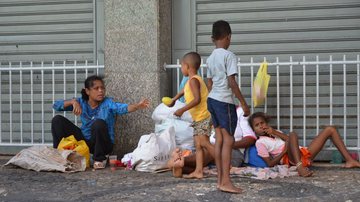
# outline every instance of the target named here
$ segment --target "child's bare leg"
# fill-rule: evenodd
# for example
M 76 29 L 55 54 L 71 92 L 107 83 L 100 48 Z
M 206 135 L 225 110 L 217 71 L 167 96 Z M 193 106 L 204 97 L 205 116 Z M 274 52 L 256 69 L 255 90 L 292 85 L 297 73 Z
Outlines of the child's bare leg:
M 211 144 L 209 138 L 209 136 L 205 135 L 201 135 L 200 137 L 200 141 L 202 148 L 205 148 L 211 156 L 211 157 L 215 159 L 215 149 L 214 145 Z
M 201 139 L 200 137 L 205 135 L 197 135 L 193 137 L 195 138 L 194 139 L 196 151 L 196 166 L 195 171 L 189 174 L 190 175 L 182 176 L 185 178 L 192 179 L 194 178 L 199 179 L 203 178 L 203 150 L 201 144 Z
M 215 162 L 217 169 L 217 186 L 219 189 L 222 179 L 222 162 L 221 155 L 222 149 L 223 139 L 221 131 L 219 127 L 218 127 L 216 128 L 215 129 Z
M 314 173 L 308 169 L 309 168 L 303 166 L 301 162 L 301 153 L 299 149 L 298 138 L 297 134 L 293 132 L 292 131 L 289 135 L 289 150 L 291 154 L 289 156 L 291 159 L 295 164 L 297 166 L 297 170 L 300 176 L 304 177 L 308 177 L 312 175 Z
M 317 136 L 310 144 L 308 148 L 311 154 L 311 158 L 314 159 L 316 155 L 320 152 L 324 145 L 326 141 L 330 138 L 332 141 L 344 158 L 346 162 L 345 165 L 346 168 L 360 167 L 360 163 L 352 158 L 346 148 L 336 128 L 332 126 L 327 126 L 324 130 L 320 132 Z
M 195 169 L 196 165 L 196 155 L 193 153 L 188 156 L 184 157 L 184 167 L 182 169 L 182 173 L 184 174 L 188 174 L 192 173 Z M 204 154 L 203 167 L 208 165 L 210 162 L 214 161 L 214 159 L 205 148 L 203 151 Z M 168 167 L 171 168 L 173 167 Z
M 234 142 L 234 137 L 230 135 L 227 131 L 227 130 L 222 128 L 221 131 L 223 135 L 223 143 L 221 156 L 222 164 L 222 172 L 221 183 L 219 188 L 221 191 L 233 193 L 241 193 L 242 189 L 235 187 L 232 183 L 230 177 L 230 169 L 231 155 L 232 149 Z

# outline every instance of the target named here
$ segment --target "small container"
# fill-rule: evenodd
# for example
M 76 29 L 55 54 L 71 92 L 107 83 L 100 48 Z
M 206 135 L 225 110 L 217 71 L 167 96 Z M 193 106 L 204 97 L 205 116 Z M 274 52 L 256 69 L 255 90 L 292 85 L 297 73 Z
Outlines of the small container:
M 336 164 L 341 164 L 343 162 L 343 158 L 340 152 L 336 150 L 337 151 L 333 151 L 332 154 L 332 158 L 331 163 Z
M 350 156 L 355 160 L 358 161 L 359 159 L 358 153 L 356 152 L 350 152 Z
M 116 170 L 117 156 L 118 155 L 110 155 L 109 157 L 109 161 L 110 167 L 112 171 Z

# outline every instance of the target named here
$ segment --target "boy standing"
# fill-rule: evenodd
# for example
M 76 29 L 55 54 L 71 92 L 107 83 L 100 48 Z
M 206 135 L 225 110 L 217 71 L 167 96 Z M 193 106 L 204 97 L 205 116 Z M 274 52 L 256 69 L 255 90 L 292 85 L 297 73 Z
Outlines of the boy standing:
M 210 91 L 208 98 L 208 109 L 211 114 L 212 120 L 216 135 L 215 150 L 215 161 L 217 168 L 218 175 L 217 186 L 221 191 L 233 193 L 242 193 L 241 189 L 234 186 L 230 179 L 230 167 L 231 153 L 234 142 L 234 134 L 237 123 L 237 118 L 234 94 L 239 101 L 244 112 L 244 116 L 248 116 L 250 113 L 249 109 L 241 93 L 235 78 L 238 73 L 237 62 L 236 56 L 231 52 L 227 50 L 230 45 L 231 37 L 231 29 L 228 22 L 221 20 L 213 23 L 212 34 L 212 40 L 216 47 L 207 60 L 208 70 L 207 74 L 208 82 L 208 88 Z
M 174 114 L 180 118 L 185 111 L 189 110 L 193 120 L 192 126 L 194 129 L 194 140 L 196 151 L 196 170 L 183 178 L 194 178 L 199 179 L 203 178 L 203 169 L 204 153 L 203 149 L 209 150 L 210 155 L 214 156 L 214 149 L 209 140 L 211 125 L 210 121 L 211 119 L 210 113 L 208 112 L 207 105 L 207 101 L 208 91 L 207 87 L 205 83 L 199 75 L 197 75 L 197 72 L 200 67 L 201 59 L 199 54 L 195 52 L 190 52 L 185 55 L 182 60 L 181 65 L 181 70 L 184 76 L 188 76 L 189 79 L 186 83 L 183 90 L 176 95 L 173 99 L 173 103 L 178 99 L 184 95 L 186 103 L 186 106 L 177 110 Z

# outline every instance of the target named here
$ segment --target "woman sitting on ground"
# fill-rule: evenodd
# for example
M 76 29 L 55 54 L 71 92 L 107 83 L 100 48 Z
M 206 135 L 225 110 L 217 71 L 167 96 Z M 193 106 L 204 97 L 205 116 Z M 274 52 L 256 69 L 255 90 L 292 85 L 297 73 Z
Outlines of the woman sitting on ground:
M 60 115 L 56 115 L 52 120 L 51 127 L 53 139 L 53 147 L 57 148 L 63 137 L 67 137 L 73 134 L 77 141 L 85 140 L 93 156 L 94 164 L 94 169 L 101 169 L 105 167 L 107 157 L 105 156 L 112 152 L 114 141 L 114 134 L 115 115 L 120 113 L 120 115 L 135 111 L 139 109 L 144 109 L 149 107 L 149 101 L 146 99 L 136 104 L 132 104 L 130 105 L 118 102 L 114 102 L 111 98 L 105 96 L 105 89 L 104 82 L 101 77 L 95 75 L 88 77 L 85 81 L 85 88 L 81 90 L 82 97 L 69 100 L 57 100 L 52 107 L 57 111 L 72 111 L 75 115 L 80 117 L 82 124 L 81 129 L 66 118 Z
M 258 155 L 262 157 L 269 167 L 272 167 L 279 164 L 295 165 L 300 176 L 307 177 L 311 176 L 314 173 L 308 169 L 312 161 L 321 150 L 328 139 L 330 139 L 345 159 L 345 168 L 349 168 L 360 167 L 360 163 L 352 158 L 342 140 L 336 128 L 332 126 L 327 127 L 317 135 L 307 148 L 305 147 L 299 147 L 297 133 L 291 132 L 289 136 L 279 131 L 275 130 L 270 126 L 268 124 L 270 118 L 260 111 L 251 115 L 249 119 L 249 124 L 259 138 L 256 142 L 256 146 L 258 153 Z

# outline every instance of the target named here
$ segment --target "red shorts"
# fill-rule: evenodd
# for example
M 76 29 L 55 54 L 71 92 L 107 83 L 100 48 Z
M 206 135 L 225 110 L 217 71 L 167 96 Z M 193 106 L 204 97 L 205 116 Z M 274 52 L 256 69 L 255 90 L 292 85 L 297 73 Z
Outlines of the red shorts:
M 309 167 L 311 164 L 311 154 L 306 147 L 301 147 L 299 148 L 300 150 L 301 156 L 301 160 L 304 167 Z M 290 166 L 292 165 L 296 165 L 296 163 L 291 162 L 287 154 L 285 154 L 282 159 L 282 164 Z

